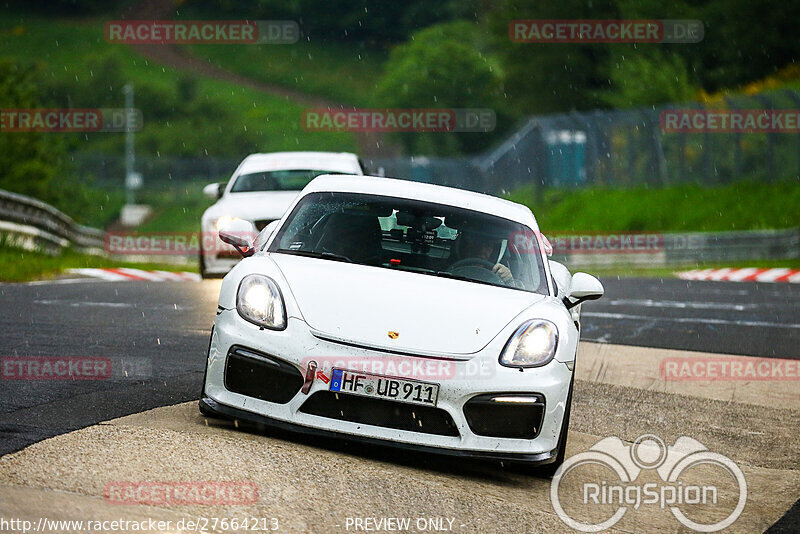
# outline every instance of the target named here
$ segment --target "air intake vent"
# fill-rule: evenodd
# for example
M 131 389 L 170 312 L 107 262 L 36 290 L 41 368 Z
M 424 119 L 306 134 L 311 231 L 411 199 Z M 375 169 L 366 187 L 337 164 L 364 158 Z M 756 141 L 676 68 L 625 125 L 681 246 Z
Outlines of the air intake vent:
M 303 376 L 297 368 L 286 362 L 266 354 L 243 347 L 235 346 L 230 349 L 227 358 L 225 372 L 225 386 L 229 391 L 271 402 L 282 404 L 288 403 L 299 391 L 303 383 Z
M 540 431 L 544 415 L 545 401 L 543 395 L 535 394 L 505 393 L 507 394 L 485 394 L 474 397 L 466 403 L 463 410 L 470 429 L 477 435 L 489 437 L 524 439 L 534 439 Z

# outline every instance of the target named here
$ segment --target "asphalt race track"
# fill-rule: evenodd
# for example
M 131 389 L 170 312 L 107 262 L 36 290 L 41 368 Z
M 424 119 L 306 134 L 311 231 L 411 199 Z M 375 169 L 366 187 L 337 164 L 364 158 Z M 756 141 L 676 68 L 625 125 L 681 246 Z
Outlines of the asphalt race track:
M 702 281 L 687 281 L 675 279 L 616 279 L 602 278 L 607 295 L 595 303 L 587 304 L 584 309 L 582 340 L 611 343 L 763 357 L 800 358 L 800 285 L 784 283 L 749 283 Z
M 0 455 L 6 455 L 48 438 L 83 429 L 73 435 L 92 443 L 92 427 L 111 432 L 112 425 L 88 426 L 156 408 L 197 400 L 201 384 L 205 352 L 216 305 L 219 282 L 185 283 L 109 282 L 90 280 L 68 283 L 2 284 L 0 290 L 0 356 L 90 356 L 110 359 L 116 371 L 106 380 L 68 381 L 0 380 Z M 632 345 L 627 358 L 634 360 L 639 347 L 800 360 L 800 287 L 791 284 L 700 282 L 671 279 L 603 279 L 607 297 L 584 306 L 582 339 L 598 346 Z M 615 416 L 612 400 L 601 407 L 599 399 L 620 397 L 620 409 L 639 410 L 641 405 L 665 407 L 662 419 L 678 413 L 666 393 L 625 387 L 624 379 L 614 382 L 612 368 L 607 377 L 583 381 L 576 388 L 576 407 L 583 407 L 573 424 L 577 437 L 570 443 L 591 446 L 591 436 L 624 435 L 632 440 L 637 435 L 634 429 L 624 432 L 606 423 Z M 690 434 L 708 446 L 717 439 L 721 445 L 740 439 L 756 440 L 742 447 L 758 455 L 757 445 L 769 448 L 771 440 L 783 440 L 783 456 L 755 461 L 753 478 L 759 480 L 758 469 L 796 469 L 798 446 L 797 428 L 778 430 L 799 414 L 792 405 L 784 413 L 764 414 L 764 409 L 741 408 L 740 418 L 774 426 L 764 437 L 744 438 L 720 429 L 716 435 L 707 434 L 709 405 L 687 395 L 687 416 L 696 424 Z M 317 452 L 306 440 L 277 436 L 287 455 L 294 448 L 341 462 L 363 454 L 390 473 L 397 462 L 397 476 L 415 478 L 407 472 L 417 464 L 406 455 L 349 449 L 346 444 L 326 444 Z M 193 404 L 179 407 L 181 424 L 165 421 L 161 426 L 177 433 L 185 423 L 198 432 L 214 432 L 215 425 L 191 425 L 202 420 Z M 746 524 L 767 527 L 785 512 L 797 498 L 797 473 L 792 470 L 786 479 L 795 496 L 787 502 L 785 497 L 766 526 L 763 517 Z M 431 476 L 457 477 L 449 460 L 420 459 Z M 491 485 L 485 470 L 469 471 L 461 484 Z M 39 453 L 57 440 L 48 440 L 19 454 Z M 133 416 L 118 425 L 138 429 L 142 415 Z M 797 526 L 797 512 L 783 518 L 788 529 Z M 724 400 L 716 393 L 706 393 L 705 403 L 718 403 Z M 245 434 L 218 423 L 218 433 Z M 14 468 L 6 471 L 12 479 L 0 480 L 0 484 L 14 483 Z M 168 412 L 152 411 L 155 422 Z M 736 462 L 747 459 L 725 450 Z M 16 455 L 3 457 L 13 468 Z M 755 437 L 765 433 L 751 428 Z M 531 525 L 548 526 L 547 520 Z
M 192 399 L 199 395 L 206 346 L 216 307 L 219 283 L 168 283 L 104 282 L 88 279 L 78 284 L 0 285 L 0 298 L 3 304 L 0 314 L 0 353 L 4 356 L 90 356 L 124 360 L 135 372 L 105 380 L 67 381 L 1 380 L 0 385 L 2 404 L 0 411 L 0 455 L 48 437 L 123 415 Z

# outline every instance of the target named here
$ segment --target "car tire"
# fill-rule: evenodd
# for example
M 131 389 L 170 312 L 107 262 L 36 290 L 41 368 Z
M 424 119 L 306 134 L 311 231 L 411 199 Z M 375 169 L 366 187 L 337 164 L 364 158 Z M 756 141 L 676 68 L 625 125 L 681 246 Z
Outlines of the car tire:
M 562 422 L 557 449 L 556 458 L 554 462 L 542 466 L 532 465 L 520 465 L 517 471 L 526 474 L 550 479 L 564 462 L 568 435 L 574 380 L 574 372 L 571 380 L 567 397 L 565 414 Z

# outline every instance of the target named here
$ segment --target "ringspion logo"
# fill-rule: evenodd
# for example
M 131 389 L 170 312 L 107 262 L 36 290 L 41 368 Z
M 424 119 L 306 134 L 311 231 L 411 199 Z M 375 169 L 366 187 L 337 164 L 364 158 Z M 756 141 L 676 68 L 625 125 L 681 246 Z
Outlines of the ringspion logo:
M 659 437 L 649 433 L 637 438 L 630 446 L 617 437 L 608 437 L 598 442 L 588 450 L 570 457 L 559 468 L 552 480 L 550 495 L 553 507 L 560 519 L 570 527 L 582 532 L 597 532 L 614 527 L 627 513 L 647 512 L 655 508 L 668 509 L 678 522 L 685 527 L 702 532 L 715 532 L 731 526 L 743 512 L 747 499 L 747 485 L 743 472 L 734 462 L 724 455 L 713 452 L 693 438 L 682 436 L 670 447 Z M 716 483 L 694 483 L 688 477 L 698 468 L 704 471 L 694 479 L 708 481 L 708 470 L 714 470 L 724 476 L 712 478 Z M 598 520 L 587 520 L 577 515 L 600 510 L 611 516 Z M 698 510 L 710 511 L 709 516 L 719 520 L 713 522 L 703 522 L 695 515 Z M 576 480 L 570 480 L 570 474 L 581 469 L 587 470 L 585 476 L 575 475 Z M 659 481 L 648 481 L 647 471 L 655 471 Z M 568 513 L 562 503 L 569 503 L 572 514 Z M 733 499 L 724 499 L 725 495 L 732 495 Z M 598 467 L 603 474 L 597 475 Z

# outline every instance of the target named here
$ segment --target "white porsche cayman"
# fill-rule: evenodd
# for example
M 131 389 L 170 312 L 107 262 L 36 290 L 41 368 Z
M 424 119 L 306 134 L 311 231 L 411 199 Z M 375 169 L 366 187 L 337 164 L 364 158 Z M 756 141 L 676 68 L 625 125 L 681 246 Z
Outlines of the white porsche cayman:
M 385 178 L 325 175 L 308 184 L 281 219 L 263 229 L 253 244 L 238 236 L 239 228 L 222 228 L 219 236 L 247 256 L 223 280 L 208 355 L 200 409 L 205 414 L 261 423 L 319 435 L 331 435 L 441 453 L 542 465 L 551 472 L 563 461 L 578 339 L 580 303 L 604 294 L 599 280 L 582 272 L 571 276 L 563 266 L 547 260 L 546 243 L 529 208 L 490 196 L 444 187 Z

